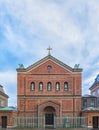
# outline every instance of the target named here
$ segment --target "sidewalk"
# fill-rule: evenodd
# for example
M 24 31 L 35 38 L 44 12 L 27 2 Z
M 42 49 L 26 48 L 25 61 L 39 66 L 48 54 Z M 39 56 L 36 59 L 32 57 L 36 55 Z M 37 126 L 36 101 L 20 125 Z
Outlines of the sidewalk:
M 8 128 L 4 129 L 5 128 L 1 129 L 0 130 L 99 130 L 99 128 L 95 129 L 91 128 L 55 128 L 57 129 L 53 128 L 44 128 L 46 129 L 42 128 L 30 128 L 32 129 L 24 128 L 26 129 L 22 128 L 24 129 L 16 128 Z

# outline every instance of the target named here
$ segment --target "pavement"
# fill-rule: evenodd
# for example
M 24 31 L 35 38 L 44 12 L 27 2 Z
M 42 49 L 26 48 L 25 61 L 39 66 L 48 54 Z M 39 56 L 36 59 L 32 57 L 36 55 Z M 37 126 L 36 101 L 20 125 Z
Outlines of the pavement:
M 23 129 L 17 128 L 2 128 L 4 129 L 1 128 L 0 130 L 99 130 L 99 128 L 95 129 L 97 128 L 93 129 L 95 128 L 55 128 L 57 129 L 53 128 L 55 129 L 51 128 L 44 128 L 46 129 L 42 128 L 30 128 L 32 129 L 26 128 L 21 128 Z

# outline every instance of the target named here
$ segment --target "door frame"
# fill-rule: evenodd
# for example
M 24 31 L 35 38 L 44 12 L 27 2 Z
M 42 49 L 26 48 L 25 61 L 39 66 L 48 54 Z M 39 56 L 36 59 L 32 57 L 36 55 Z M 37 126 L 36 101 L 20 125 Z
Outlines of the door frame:
M 54 125 L 54 114 L 52 113 L 45 113 L 45 125 Z M 49 123 L 47 123 L 48 118 L 47 120 L 48 117 L 49 119 Z
M 7 128 L 7 116 L 3 116 L 1 117 L 2 123 L 2 128 Z
M 98 128 L 99 117 L 97 116 L 93 116 L 93 128 Z

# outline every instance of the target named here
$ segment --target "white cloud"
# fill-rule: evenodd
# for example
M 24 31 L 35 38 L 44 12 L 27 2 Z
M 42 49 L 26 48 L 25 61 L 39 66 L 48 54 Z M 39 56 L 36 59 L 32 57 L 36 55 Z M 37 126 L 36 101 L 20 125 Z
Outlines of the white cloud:
M 11 70 L 12 71 L 8 70 L 10 71 L 0 72 L 0 83 L 3 87 L 5 92 L 9 97 L 8 101 L 10 106 L 11 104 L 16 105 L 16 96 L 17 90 L 16 92 L 17 88 L 16 90 L 17 86 L 17 82 L 16 84 L 17 80 L 17 77 L 15 72 Z M 15 99 L 14 101 L 12 100 Z
M 11 84 L 15 83 L 16 79 L 16 72 L 11 70 L 12 71 L 8 70 L 10 71 L 1 71 L 0 74 L 0 81 L 3 85 L 3 82 L 5 86 L 9 81 Z M 5 82 L 4 83 L 4 81 L 5 81 Z
M 53 34 L 59 37 L 65 41 L 73 43 L 78 43 L 78 39 L 80 41 L 82 40 L 82 36 L 80 31 L 78 27 L 74 25 L 74 24 L 70 16 L 66 10 L 64 13 L 64 10 L 60 10 L 61 8 L 55 4 L 49 3 L 42 1 L 36 2 L 38 1 L 25 0 L 25 1 L 23 4 L 22 1 L 17 1 L 13 3 L 12 1 L 8 1 L 8 3 L 6 3 L 6 7 L 8 12 L 14 17 L 20 20 L 20 23 L 21 21 L 23 25 L 27 25 L 29 29 L 33 34 L 33 32 L 37 32 L 39 37 L 39 32 L 37 31 L 41 31 L 38 29 L 41 28 L 46 31 L 47 31 L 47 36 L 45 32 L 45 34 L 49 39 L 49 33 L 52 36 L 51 34 Z M 68 10 L 70 8 L 66 6 Z M 35 23 L 36 25 L 37 28 L 35 28 Z M 39 27 L 39 28 L 37 27 L 38 25 Z M 41 36 L 41 33 L 40 34 Z

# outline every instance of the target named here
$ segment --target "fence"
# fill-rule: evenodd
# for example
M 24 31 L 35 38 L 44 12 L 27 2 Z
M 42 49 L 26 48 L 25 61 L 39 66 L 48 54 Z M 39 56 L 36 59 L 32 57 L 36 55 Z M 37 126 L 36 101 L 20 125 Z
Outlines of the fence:
M 45 128 L 44 124 L 45 126 L 45 121 L 44 117 L 14 117 L 12 118 L 13 126 L 13 127 L 22 128 Z
M 14 117 L 12 118 L 13 126 L 13 127 L 20 128 L 43 128 L 50 127 L 50 126 L 54 128 L 87 128 L 87 118 L 85 117 L 54 117 L 54 121 L 52 125 L 45 124 L 45 117 Z
M 85 117 L 55 117 L 54 120 L 54 127 L 57 128 L 87 128 L 87 118 Z

